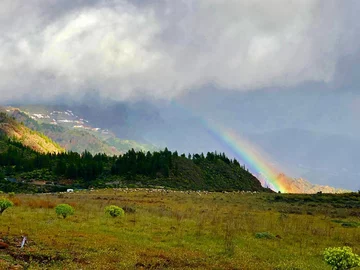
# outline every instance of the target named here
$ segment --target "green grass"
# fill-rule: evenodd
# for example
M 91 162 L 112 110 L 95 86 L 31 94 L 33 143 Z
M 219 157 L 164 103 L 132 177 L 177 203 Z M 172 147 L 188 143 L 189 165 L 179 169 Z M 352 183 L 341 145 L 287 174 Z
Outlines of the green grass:
M 352 247 L 354 252 L 360 254 L 360 230 L 356 227 L 341 225 L 358 222 L 359 208 L 334 207 L 330 200 L 325 203 L 304 202 L 293 204 L 275 198 L 279 194 L 219 193 L 178 192 L 155 190 L 108 190 L 84 191 L 71 194 L 38 195 L 16 195 L 12 199 L 17 206 L 6 210 L 0 218 L 0 239 L 9 244 L 9 249 L 0 250 L 0 269 L 19 264 L 32 269 L 275 269 L 330 269 L 323 260 L 322 253 L 325 248 L 346 245 Z M 125 214 L 124 218 L 112 218 L 104 214 L 104 208 L 109 205 L 115 205 L 134 210 Z M 74 206 L 75 214 L 65 219 L 58 218 L 53 207 L 61 202 Z M 18 247 L 24 234 L 29 238 L 24 250 Z M 283 195 L 301 201 L 302 195 Z M 266 234 L 273 237 L 258 237 Z

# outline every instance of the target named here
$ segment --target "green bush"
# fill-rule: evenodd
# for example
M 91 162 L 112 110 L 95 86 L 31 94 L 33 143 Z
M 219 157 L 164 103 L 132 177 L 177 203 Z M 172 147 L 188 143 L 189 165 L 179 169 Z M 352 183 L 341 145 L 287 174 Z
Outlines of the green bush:
M 338 247 L 330 248 L 325 249 L 325 250 L 323 254 L 324 256 L 324 260 L 331 266 L 333 270 L 345 270 L 360 266 L 360 256 L 357 256 L 359 255 L 353 253 L 351 248 L 346 246 L 342 247 Z
M 74 210 L 73 207 L 67 204 L 60 204 L 55 207 L 55 211 L 58 216 L 62 216 L 65 220 L 66 217 L 74 214 Z
M 268 232 L 259 232 L 255 234 L 255 238 L 262 239 L 274 239 L 275 237 L 272 233 Z
M 345 222 L 340 225 L 343 227 L 347 227 L 351 228 L 358 227 L 360 226 L 360 223 L 354 222 Z
M 13 206 L 13 204 L 10 200 L 3 198 L 1 198 L 0 201 L 0 215 L 8 208 Z
M 119 217 L 117 216 L 123 217 L 125 213 L 123 209 L 119 207 L 114 205 L 110 205 L 105 208 L 105 213 L 113 217 Z

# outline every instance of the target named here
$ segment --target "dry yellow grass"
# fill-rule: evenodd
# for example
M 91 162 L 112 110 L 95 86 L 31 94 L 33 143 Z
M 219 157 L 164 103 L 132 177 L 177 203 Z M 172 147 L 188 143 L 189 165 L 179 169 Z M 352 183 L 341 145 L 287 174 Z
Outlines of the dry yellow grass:
M 342 226 L 332 220 L 340 217 L 344 220 L 357 222 L 359 219 L 354 211 L 358 213 L 360 209 L 336 208 L 330 205 L 289 204 L 273 202 L 274 194 L 210 193 L 153 191 L 147 190 L 108 190 L 84 191 L 72 194 L 36 195 L 16 195 L 19 205 L 5 211 L 0 218 L 0 239 L 8 242 L 11 248 L 0 251 L 0 268 L 20 264 L 31 269 L 329 269 L 322 258 L 322 252 L 326 247 L 347 245 L 352 247 L 356 253 L 360 254 L 360 228 Z M 55 205 L 61 203 L 73 204 L 76 214 L 64 220 L 57 217 L 54 210 L 47 205 Z M 110 204 L 128 208 L 124 218 L 112 218 L 104 215 L 104 208 Z M 273 239 L 256 238 L 255 233 L 268 232 L 274 235 Z M 24 250 L 18 247 L 24 234 L 29 238 Z

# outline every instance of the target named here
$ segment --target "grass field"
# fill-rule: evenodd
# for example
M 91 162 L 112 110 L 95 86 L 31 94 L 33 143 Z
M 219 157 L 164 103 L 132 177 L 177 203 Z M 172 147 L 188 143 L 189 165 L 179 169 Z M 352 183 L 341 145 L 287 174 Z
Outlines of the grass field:
M 295 195 L 236 193 L 206 193 L 157 190 L 118 190 L 108 189 L 61 194 L 14 195 L 10 199 L 17 205 L 6 210 L 0 217 L 0 241 L 7 243 L 10 247 L 0 250 L 0 269 L 275 269 L 331 269 L 323 260 L 322 252 L 327 247 L 350 246 L 356 254 L 360 254 L 360 194 L 330 195 L 325 194 L 309 195 Z M 58 203 L 66 203 L 75 207 L 75 214 L 65 219 L 56 216 L 54 208 Z M 126 210 L 125 218 L 113 218 L 104 214 L 104 208 L 109 205 L 118 205 Z M 24 235 L 28 240 L 23 250 L 19 246 Z

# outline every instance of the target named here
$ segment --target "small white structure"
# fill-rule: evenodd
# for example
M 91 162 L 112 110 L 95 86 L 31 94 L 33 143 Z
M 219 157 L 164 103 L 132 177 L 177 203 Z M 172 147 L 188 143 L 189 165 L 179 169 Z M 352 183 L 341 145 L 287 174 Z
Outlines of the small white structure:
M 70 192 L 74 192 L 74 190 L 72 189 L 67 189 L 67 192 L 72 193 Z

